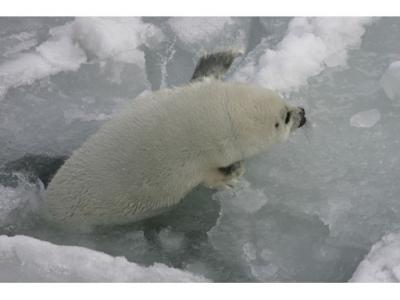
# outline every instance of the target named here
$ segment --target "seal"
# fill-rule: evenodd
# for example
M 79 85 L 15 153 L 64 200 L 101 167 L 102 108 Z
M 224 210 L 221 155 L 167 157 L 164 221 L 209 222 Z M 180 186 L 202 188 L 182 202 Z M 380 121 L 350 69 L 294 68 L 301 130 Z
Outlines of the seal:
M 217 79 L 227 70 L 236 56 L 233 52 L 226 52 L 227 58 L 221 59 L 225 54 L 220 53 L 202 58 L 196 68 L 190 84 L 180 87 L 162 90 L 136 98 L 133 102 L 107 122 L 93 135 L 68 159 L 51 180 L 44 197 L 43 211 L 48 219 L 69 228 L 87 230 L 99 225 L 121 224 L 136 221 L 155 215 L 176 204 L 189 192 L 199 184 L 214 188 L 232 186 L 244 172 L 244 160 L 267 150 L 271 145 L 285 141 L 291 132 L 305 124 L 306 120 L 304 108 L 288 106 L 275 92 L 254 85 L 223 82 Z

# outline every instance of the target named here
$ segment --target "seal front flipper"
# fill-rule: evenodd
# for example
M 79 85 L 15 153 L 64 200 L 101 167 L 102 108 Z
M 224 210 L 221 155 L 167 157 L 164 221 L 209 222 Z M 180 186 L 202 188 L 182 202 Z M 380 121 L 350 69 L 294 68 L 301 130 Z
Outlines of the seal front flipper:
M 207 77 L 213 77 L 216 79 L 220 79 L 225 74 L 232 64 L 235 59 L 239 56 L 243 55 L 243 53 L 239 51 L 235 51 L 231 50 L 232 51 L 224 51 L 208 54 L 200 58 L 199 62 L 197 64 L 194 72 L 191 79 L 191 82 L 203 79 Z
M 239 161 L 225 167 L 220 167 L 216 169 L 210 171 L 207 175 L 203 183 L 206 187 L 211 188 L 232 188 L 238 183 L 239 179 L 244 173 L 245 170 L 244 165 L 244 161 Z

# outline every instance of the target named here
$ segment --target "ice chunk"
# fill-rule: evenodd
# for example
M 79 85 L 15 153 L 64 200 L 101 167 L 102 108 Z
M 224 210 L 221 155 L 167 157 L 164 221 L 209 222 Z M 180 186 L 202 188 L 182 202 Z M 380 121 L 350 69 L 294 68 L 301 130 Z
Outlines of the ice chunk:
M 383 76 L 382 77 L 380 81 L 380 83 L 386 94 L 388 98 L 392 100 L 394 106 L 400 106 L 400 61 L 396 61 L 391 64 L 390 65 Z
M 266 49 L 263 55 L 259 58 L 258 62 L 252 61 L 247 61 L 235 74 L 234 79 L 240 81 L 248 81 L 256 83 L 263 86 L 284 92 L 296 91 L 301 86 L 306 84 L 309 78 L 318 74 L 327 66 L 332 67 L 346 65 L 349 50 L 358 48 L 361 43 L 361 38 L 365 31 L 364 26 L 373 20 L 366 18 L 307 18 L 299 17 L 293 19 L 290 23 L 286 35 L 282 41 L 277 45 L 276 49 Z
M 72 246 L 60 246 L 25 236 L 16 236 L 12 237 L 4 236 L 0 236 L 0 281 L 15 282 L 40 282 L 44 281 L 49 282 L 94 282 L 201 282 L 208 281 L 203 277 L 194 275 L 188 272 L 168 267 L 166 265 L 157 263 L 149 267 L 145 267 L 128 261 L 123 257 L 115 257 L 99 252 L 82 247 Z
M 381 116 L 380 112 L 376 109 L 372 109 L 372 110 L 363 111 L 353 115 L 350 120 L 350 125 L 354 127 L 367 128 L 369 128 L 375 126 L 378 121 L 380 120 Z
M 359 264 L 350 281 L 355 282 L 400 282 L 400 233 L 393 233 L 385 236 L 377 243 L 372 246 L 371 250 L 361 263 Z
M 73 25 L 74 34 L 73 38 L 77 40 L 81 46 L 89 55 L 93 55 L 101 59 L 110 58 L 114 60 L 130 63 L 137 64 L 144 66 L 144 55 L 143 51 L 139 50 L 139 46 L 144 44 L 149 45 L 153 43 L 157 43 L 163 39 L 161 31 L 152 25 L 147 23 L 143 23 L 140 18 L 77 18 Z

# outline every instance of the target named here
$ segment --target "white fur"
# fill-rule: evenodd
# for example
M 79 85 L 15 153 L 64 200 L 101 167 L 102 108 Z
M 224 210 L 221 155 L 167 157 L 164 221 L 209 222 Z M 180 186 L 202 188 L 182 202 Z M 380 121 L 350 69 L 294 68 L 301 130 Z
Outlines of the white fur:
M 78 149 L 53 178 L 46 192 L 44 206 L 47 216 L 58 223 L 81 228 L 96 225 L 125 223 L 145 218 L 179 202 L 190 190 L 202 182 L 212 186 L 217 169 L 245 159 L 264 151 L 271 145 L 285 140 L 294 126 L 294 120 L 285 125 L 283 120 L 288 106 L 273 92 L 256 86 L 234 83 L 225 83 L 214 80 L 207 80 L 186 86 L 162 91 L 138 98 L 128 107 L 108 122 L 92 136 Z M 280 127 L 274 127 L 279 121 Z

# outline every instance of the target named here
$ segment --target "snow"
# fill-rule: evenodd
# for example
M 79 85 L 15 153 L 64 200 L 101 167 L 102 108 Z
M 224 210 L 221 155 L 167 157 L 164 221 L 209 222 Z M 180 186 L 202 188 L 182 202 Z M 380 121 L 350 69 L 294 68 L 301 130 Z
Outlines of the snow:
M 206 279 L 187 272 L 171 268 L 163 264 L 156 264 L 146 267 L 128 261 L 123 257 L 113 257 L 104 253 L 76 246 L 60 246 L 25 236 L 16 236 L 12 237 L 0 236 L 0 281 L 5 282 L 15 281 L 20 282 L 140 282 L 205 282 Z
M 10 159 L 19 157 L 25 152 L 51 153 L 64 154 L 72 151 L 91 133 L 114 113 L 117 107 L 125 103 L 149 88 L 149 84 L 146 74 L 143 46 L 156 48 L 163 38 L 162 32 L 151 24 L 145 23 L 139 18 L 76 18 L 75 20 L 63 19 L 63 24 L 49 28 L 45 39 L 40 39 L 33 33 L 27 34 L 36 40 L 34 47 L 18 46 L 19 52 L 14 48 L 13 56 L 8 53 L 12 50 L 6 48 L 6 59 L 0 60 L 0 101 L 2 105 L 0 112 L 0 139 L 7 142 L 7 147 L 14 150 L 2 154 L 0 160 L 5 158 Z M 5 30 L 13 31 L 16 24 L 12 22 L 3 24 Z M 8 142 L 8 136 L 14 136 L 12 143 Z M 28 110 L 32 112 L 27 116 L 23 113 Z M 77 78 L 75 74 L 83 74 Z
M 200 18 L 184 17 L 182 18 L 171 18 L 168 22 L 169 25 L 178 38 L 187 43 L 192 44 L 201 42 L 204 40 L 212 38 L 214 36 L 219 35 L 223 31 L 225 27 L 233 24 L 232 18 L 228 17 L 222 17 L 206 18 L 208 19 Z
M 86 59 L 84 52 L 73 44 L 66 38 L 64 37 L 56 41 L 49 41 L 39 46 L 35 52 L 23 54 L 19 56 L 14 60 L 3 63 L 0 67 L 0 80 L 1 84 L 0 93 L 0 97 L 5 94 L 8 88 L 31 83 L 36 80 L 63 71 L 76 71 Z
M 385 73 L 382 77 L 380 82 L 383 89 L 389 99 L 392 100 L 394 106 L 399 106 L 400 104 L 400 61 L 396 61 L 396 62 L 391 63 Z
M 258 62 L 251 61 L 244 65 L 234 76 L 235 80 L 253 82 L 259 85 L 285 92 L 294 91 L 298 90 L 300 86 L 307 84 L 307 79 L 320 73 L 326 66 L 330 67 L 345 66 L 348 56 L 349 50 L 356 49 L 361 45 L 361 38 L 365 31 L 364 26 L 373 20 L 366 18 L 305 18 L 299 17 L 293 19 L 290 23 L 285 38 L 277 45 L 276 49 L 265 49 L 263 55 L 259 58 Z
M 140 45 L 162 41 L 162 33 L 156 28 L 150 24 L 145 24 L 138 18 L 78 18 L 73 24 L 74 35 L 72 39 L 76 39 L 82 48 L 89 54 L 101 59 L 111 58 L 114 60 L 128 63 L 137 64 L 144 66 L 144 52 L 138 49 Z
M 380 120 L 381 116 L 380 112 L 376 109 L 371 109 L 373 110 L 370 110 L 359 112 L 355 114 L 350 118 L 350 122 L 351 126 L 363 128 L 370 128 L 376 125 L 376 123 Z
M 371 248 L 371 250 L 357 268 L 350 281 L 353 282 L 400 282 L 400 233 L 393 233 L 385 236 Z
M 222 17 L 199 18 L 197 17 L 179 17 L 175 18 L 170 18 L 167 22 L 170 29 L 176 37 L 183 48 L 191 51 L 196 48 L 196 54 L 201 55 L 208 52 L 221 50 L 229 48 L 239 51 L 243 51 L 247 41 L 246 31 L 248 26 L 249 26 L 248 21 L 242 18 Z
M 332 78 L 326 68 L 339 66 L 344 67 L 348 63 L 350 50 L 358 49 L 366 27 L 372 20 L 347 18 L 295 18 L 290 23 L 285 36 L 275 50 L 265 49 L 259 60 L 249 59 L 233 75 L 233 80 L 248 81 L 288 93 L 300 91 L 289 99 L 292 104 L 305 106 L 313 123 L 312 137 L 308 140 L 304 133 L 299 132 L 288 142 L 260 157 L 247 161 L 248 171 L 246 179 L 251 183 L 253 193 L 258 189 L 264 189 L 266 203 L 254 212 L 236 209 L 235 203 L 246 203 L 251 199 L 258 199 L 254 195 L 245 197 L 218 194 L 222 209 L 217 224 L 208 233 L 212 246 L 231 263 L 240 264 L 255 281 L 326 281 L 344 280 L 355 266 L 339 260 L 345 250 L 348 256 L 357 256 L 359 247 L 365 247 L 369 240 L 378 235 L 382 227 L 365 226 L 366 220 L 373 213 L 374 199 L 378 194 L 376 186 L 357 182 L 359 178 L 358 172 L 362 172 L 366 182 L 375 180 L 360 170 L 361 166 L 373 168 L 367 155 L 360 155 L 360 151 L 364 154 L 371 143 L 380 134 L 366 133 L 362 143 L 353 146 L 354 140 L 361 140 L 357 133 L 344 135 L 351 128 L 349 123 L 343 124 L 344 111 L 349 108 L 349 98 L 346 102 L 338 100 L 338 86 L 329 84 Z M 379 112 L 361 115 L 362 124 L 372 128 L 380 117 Z M 310 78 L 321 73 L 320 81 L 316 80 L 309 89 L 299 90 Z M 389 184 L 396 175 L 392 173 L 387 178 Z M 381 162 L 378 170 L 388 170 Z M 351 69 L 341 68 L 342 72 L 351 72 Z M 387 142 L 376 142 L 377 147 Z M 384 226 L 385 221 L 381 219 L 379 225 Z M 394 202 L 393 196 L 385 201 Z M 370 211 L 362 209 L 368 204 Z M 370 93 L 366 89 L 361 95 Z M 351 154 L 354 149 L 362 149 Z M 351 232 L 347 224 L 351 224 Z M 358 171 L 352 172 L 352 167 Z M 349 94 L 351 88 L 347 86 Z
M 69 261 L 64 272 L 58 261 L 51 260 L 47 266 L 52 273 L 45 275 L 32 267 L 32 274 L 40 273 L 39 280 L 75 280 L 92 281 L 133 280 L 154 269 L 145 267 L 159 264 L 201 275 L 211 281 L 260 282 L 323 282 L 348 281 L 374 244 L 389 232 L 397 232 L 400 213 L 398 177 L 400 166 L 398 133 L 400 129 L 397 92 L 400 40 L 392 38 L 400 31 L 399 18 L 227 18 L 36 18 L 0 19 L 0 177 L 0 234 L 31 236 L 53 244 L 78 246 L 79 253 L 88 251 L 105 270 L 104 275 Z M 124 227 L 109 228 L 91 235 L 67 235 L 36 219 L 35 210 L 40 200 L 40 187 L 17 174 L 2 174 L 2 166 L 26 154 L 69 155 L 119 109 L 140 94 L 188 83 L 200 54 L 229 48 L 244 50 L 244 55 L 236 60 L 226 80 L 247 82 L 277 89 L 291 105 L 304 106 L 308 119 L 306 128 L 296 131 L 287 142 L 273 147 L 266 153 L 245 161 L 246 175 L 235 188 L 221 191 L 196 188 L 178 205 L 160 216 Z M 395 255 L 385 255 L 387 265 L 379 270 L 392 270 L 397 260 Z M 35 280 L 13 268 L 16 280 Z M 46 262 L 30 252 L 29 256 L 41 266 Z M 61 256 L 68 247 L 53 246 Z M 19 243 L 12 250 L 25 248 Z M 32 244 L 24 239 L 27 248 Z
M 149 42 L 150 38 L 160 41 L 162 38 L 161 33 L 150 24 L 143 24 L 139 18 L 79 18 L 74 21 L 50 30 L 50 39 L 37 46 L 35 50 L 19 55 L 14 59 L 0 65 L 0 100 L 9 88 L 31 83 L 36 80 L 62 72 L 75 71 L 79 69 L 82 64 L 88 61 L 88 57 L 95 57 L 99 59 L 105 59 L 110 58 L 114 60 L 138 65 L 144 68 L 144 53 L 138 47 Z

